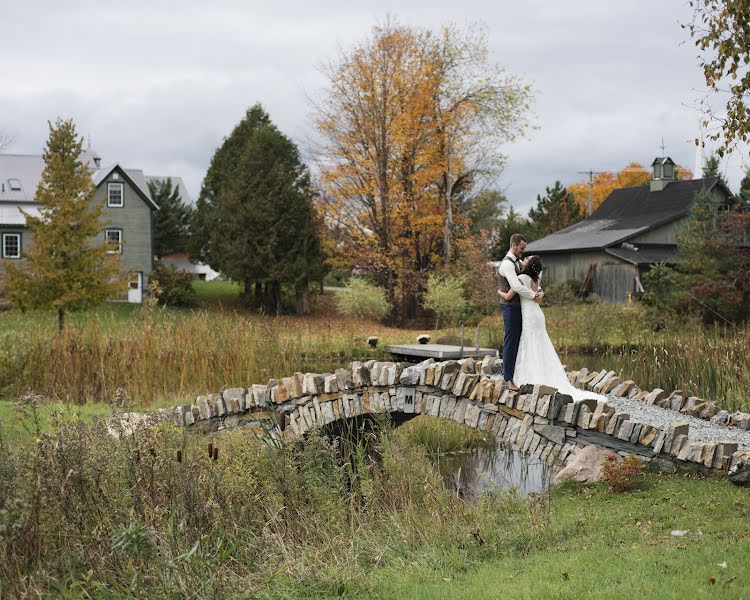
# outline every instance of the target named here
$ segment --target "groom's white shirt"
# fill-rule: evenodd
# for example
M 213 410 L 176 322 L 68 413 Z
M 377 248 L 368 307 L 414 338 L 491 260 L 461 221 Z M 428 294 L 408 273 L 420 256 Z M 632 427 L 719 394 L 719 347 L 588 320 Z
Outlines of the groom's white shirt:
M 504 276 L 507 280 L 511 289 L 518 295 L 532 300 L 536 298 L 536 293 L 521 283 L 515 269 L 515 264 L 518 259 L 509 251 L 505 256 L 510 258 L 512 262 L 504 260 L 501 263 L 499 270 L 500 274 Z

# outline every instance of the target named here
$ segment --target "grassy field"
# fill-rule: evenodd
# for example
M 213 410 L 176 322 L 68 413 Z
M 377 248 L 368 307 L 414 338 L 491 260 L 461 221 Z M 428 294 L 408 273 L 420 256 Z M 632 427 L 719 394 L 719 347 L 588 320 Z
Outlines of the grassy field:
M 269 447 L 239 432 L 215 438 L 218 460 L 208 459 L 207 439 L 163 426 L 133 438 L 111 439 L 95 417 L 106 416 L 115 397 L 141 409 L 170 404 L 230 385 L 244 385 L 301 370 L 326 370 L 355 358 L 384 357 L 366 345 L 365 335 L 378 335 L 382 343 L 412 341 L 421 331 L 350 322 L 326 308 L 312 317 L 269 317 L 239 310 L 235 286 L 221 282 L 201 285 L 201 309 L 189 311 L 114 305 L 70 317 L 68 332 L 56 335 L 54 314 L 0 313 L 0 386 L 6 399 L 0 408 L 0 597 L 383 598 L 745 598 L 750 587 L 750 495 L 721 477 L 648 473 L 637 492 L 613 495 L 606 487 L 555 486 L 548 494 L 525 500 L 499 490 L 484 494 L 476 504 L 464 502 L 445 487 L 428 454 L 487 446 L 480 433 L 470 437 L 454 424 L 440 428 L 438 420 L 417 419 L 392 433 L 385 427 L 377 437 L 347 453 L 315 436 L 296 446 Z M 550 335 L 569 366 L 613 367 L 644 385 L 678 385 L 712 399 L 721 393 L 741 407 L 750 386 L 749 332 L 702 329 L 688 322 L 673 331 L 648 332 L 638 307 L 580 305 L 545 309 Z M 491 316 L 481 323 L 482 344 L 500 345 L 501 319 Z M 31 387 L 48 395 L 45 401 L 23 392 Z M 432 333 L 455 336 L 455 329 Z
M 338 447 L 315 435 L 295 446 L 267 447 L 251 436 L 235 433 L 210 440 L 219 451 L 215 461 L 208 458 L 205 439 L 164 426 L 131 438 L 111 439 L 97 423 L 73 418 L 53 425 L 49 433 L 37 432 L 34 445 L 19 446 L 0 438 L 0 597 L 265 598 L 675 598 L 745 598 L 750 584 L 750 533 L 746 526 L 750 513 L 750 495 L 721 477 L 705 478 L 697 474 L 646 474 L 635 492 L 613 495 L 603 483 L 586 489 L 577 485 L 554 486 L 550 492 L 527 500 L 499 490 L 485 492 L 476 503 L 465 503 L 446 488 L 424 450 L 385 428 L 369 443 L 373 453 L 358 445 L 343 462 Z M 22 404 L 29 428 L 34 429 L 34 400 Z
M 299 371 L 327 371 L 353 359 L 386 358 L 383 348 L 388 343 L 414 342 L 417 333 L 457 337 L 458 330 L 399 329 L 372 322 L 361 323 L 340 317 L 332 306 L 333 291 L 317 298 L 317 314 L 304 317 L 263 315 L 239 308 L 239 286 L 229 282 L 195 282 L 201 302 L 199 310 L 153 309 L 124 304 L 111 304 L 89 312 L 70 315 L 65 335 L 57 335 L 53 313 L 0 312 L 0 401 L 13 400 L 29 388 L 64 403 L 110 402 L 120 389 L 136 407 L 191 402 L 197 395 L 214 392 L 226 386 L 246 386 Z M 549 335 L 569 368 L 613 369 L 646 388 L 683 389 L 687 394 L 718 401 L 729 409 L 750 409 L 750 327 L 729 331 L 706 328 L 688 319 L 656 333 L 648 326 L 641 307 L 592 304 L 546 307 Z M 490 316 L 480 323 L 481 344 L 497 348 L 502 346 L 502 322 L 499 316 Z M 365 341 L 370 334 L 380 337 L 380 345 L 373 351 Z M 476 330 L 472 327 L 465 330 L 466 345 L 474 345 Z
M 467 534 L 467 544 L 475 548 L 447 548 L 442 552 L 408 560 L 389 567 L 367 570 L 361 578 L 343 586 L 340 597 L 407 598 L 421 599 L 448 598 L 492 599 L 497 598 L 654 598 L 665 599 L 702 598 L 746 598 L 750 583 L 750 535 L 742 523 L 750 516 L 750 499 L 745 491 L 732 486 L 724 479 L 702 480 L 695 476 L 650 474 L 645 480 L 642 491 L 626 494 L 610 494 L 604 484 L 588 488 L 570 485 L 552 489 L 548 512 L 526 505 L 523 515 L 495 540 L 485 539 L 481 546 L 474 534 Z M 298 598 L 322 598 L 333 590 L 319 589 L 311 593 L 298 588 Z M 673 536 L 671 531 L 687 531 L 683 537 Z

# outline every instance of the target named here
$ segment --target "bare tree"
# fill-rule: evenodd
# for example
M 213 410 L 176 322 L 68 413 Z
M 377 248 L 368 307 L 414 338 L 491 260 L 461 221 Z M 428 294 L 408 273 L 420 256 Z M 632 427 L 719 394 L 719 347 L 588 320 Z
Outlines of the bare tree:
M 0 153 L 4 152 L 13 142 L 14 138 L 4 130 L 0 129 Z

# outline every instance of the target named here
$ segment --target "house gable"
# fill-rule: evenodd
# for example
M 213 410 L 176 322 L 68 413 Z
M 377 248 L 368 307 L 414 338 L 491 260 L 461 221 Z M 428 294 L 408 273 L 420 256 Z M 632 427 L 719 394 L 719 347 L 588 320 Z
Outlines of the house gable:
M 137 184 L 139 171 L 125 170 L 119 164 L 105 170 L 103 174 L 97 171 L 95 179 L 97 187 L 92 201 L 104 208 L 104 226 L 96 239 L 98 243 L 104 243 L 107 230 L 119 230 L 121 243 L 121 261 L 126 270 L 148 274 L 153 270 L 153 249 L 152 216 L 155 205 L 151 199 Z M 110 184 L 121 188 L 121 202 L 114 204 L 108 202 Z

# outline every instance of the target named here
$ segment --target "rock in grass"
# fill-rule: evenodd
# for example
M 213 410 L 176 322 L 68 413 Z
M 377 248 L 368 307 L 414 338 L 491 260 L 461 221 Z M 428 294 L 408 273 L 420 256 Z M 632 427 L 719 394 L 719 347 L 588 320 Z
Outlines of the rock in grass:
M 733 484 L 741 486 L 750 486 L 750 453 L 746 452 L 735 452 L 731 459 L 731 464 L 728 471 L 728 478 Z
M 567 480 L 572 480 L 584 483 L 592 483 L 600 481 L 602 478 L 603 464 L 607 461 L 609 456 L 617 456 L 617 454 L 605 449 L 592 444 L 583 449 L 572 457 L 566 466 L 557 475 L 555 479 L 555 483 Z

